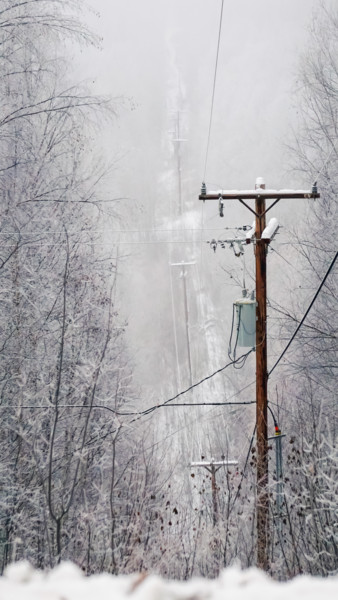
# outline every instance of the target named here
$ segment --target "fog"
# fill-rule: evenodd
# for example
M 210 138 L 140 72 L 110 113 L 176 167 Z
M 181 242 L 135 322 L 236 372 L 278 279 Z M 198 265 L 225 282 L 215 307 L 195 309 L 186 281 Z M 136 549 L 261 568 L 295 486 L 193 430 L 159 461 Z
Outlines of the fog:
M 216 1 L 207 3 L 198 0 L 170 1 L 100 0 L 91 2 L 101 16 L 92 15 L 91 26 L 103 36 L 102 51 L 87 52 L 83 66 L 84 77 L 95 81 L 94 90 L 116 96 L 123 95 L 134 100 L 136 111 L 120 118 L 119 126 L 123 131 L 118 140 L 130 153 L 140 151 L 155 158 L 166 134 L 165 123 L 169 109 L 177 110 L 177 101 L 184 105 L 189 123 L 189 167 L 193 168 L 198 186 L 202 176 L 211 100 L 221 3 Z M 211 144 L 207 176 L 209 180 L 237 187 L 240 180 L 244 186 L 252 185 L 258 173 L 264 173 L 272 187 L 285 180 L 285 166 L 281 161 L 283 154 L 282 144 L 292 120 L 291 108 L 296 82 L 297 65 L 308 35 L 308 28 L 313 10 L 319 4 L 318 0 L 274 0 L 240 0 L 234 3 L 225 2 L 217 79 Z M 147 167 L 149 181 L 153 182 L 157 172 Z M 173 97 L 176 87 L 176 107 Z
M 221 6 L 221 1 L 183 0 L 91 0 L 93 11 L 88 18 L 91 27 L 102 36 L 102 49 L 90 48 L 74 58 L 80 79 L 85 79 L 93 92 L 116 97 L 117 118 L 99 133 L 99 145 L 107 161 L 115 162 L 114 176 L 109 180 L 112 196 L 126 198 L 119 206 L 123 218 L 115 228 L 126 233 L 109 232 L 112 245 L 118 246 L 121 258 L 120 281 L 121 310 L 129 323 L 128 336 L 131 354 L 135 365 L 135 381 L 144 398 L 166 398 L 226 364 L 233 302 L 241 293 L 241 283 L 245 275 L 247 287 L 253 287 L 253 252 L 246 249 L 245 265 L 227 248 L 213 253 L 205 241 L 229 235 L 222 228 L 239 226 L 253 222 L 250 213 L 236 202 L 230 204 L 223 220 L 219 219 L 217 203 L 209 202 L 202 207 L 197 197 L 204 175 L 208 186 L 226 189 L 253 188 L 257 176 L 263 176 L 269 188 L 312 186 L 291 169 L 286 146 L 297 127 L 297 69 L 308 38 L 312 15 L 320 0 L 240 0 L 224 3 L 222 27 L 208 159 L 205 164 Z M 230 373 L 204 392 L 213 397 L 233 393 L 253 367 L 252 363 L 245 374 Z M 287 201 L 273 212 L 283 226 L 281 235 L 287 235 L 294 211 Z M 280 287 L 280 279 L 270 278 L 270 291 Z M 269 264 L 275 272 L 281 266 L 273 255 Z M 180 262 L 191 262 L 190 267 L 169 266 Z M 298 211 L 307 210 L 304 202 Z
M 1 371 L 0 574 L 9 563 L 24 559 L 43 571 L 71 558 L 84 573 L 140 574 L 139 584 L 152 572 L 170 579 L 215 578 L 224 566 L 255 564 L 283 581 L 301 573 L 327 577 L 338 571 L 336 545 L 336 431 L 334 395 L 336 289 L 333 280 L 337 173 L 338 9 L 325 11 L 335 0 L 142 0 L 3 0 L 1 13 L 2 55 L 1 219 L 2 331 Z M 246 205 L 237 200 L 244 195 L 227 190 L 253 189 L 257 180 L 285 193 L 267 193 L 268 225 L 263 233 L 253 226 L 252 193 Z M 17 574 L 29 584 L 28 562 Z M 217 193 L 199 193 L 222 188 L 224 208 Z

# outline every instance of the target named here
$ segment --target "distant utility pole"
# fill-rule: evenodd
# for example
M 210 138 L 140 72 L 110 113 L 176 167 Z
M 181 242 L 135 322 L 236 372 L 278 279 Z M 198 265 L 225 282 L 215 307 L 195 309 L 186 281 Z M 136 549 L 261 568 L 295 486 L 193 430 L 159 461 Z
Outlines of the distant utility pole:
M 181 143 L 189 141 L 185 138 L 181 138 L 181 129 L 180 110 L 177 110 L 176 119 L 176 137 L 172 140 L 177 146 L 177 164 L 178 186 L 178 200 L 179 198 L 178 208 L 179 216 L 182 216 L 183 209 L 182 200 L 182 182 L 181 149 Z
M 268 571 L 269 519 L 268 476 L 268 454 L 267 407 L 268 403 L 267 386 L 268 381 L 267 360 L 266 286 L 266 252 L 270 239 L 266 226 L 266 213 L 282 199 L 302 199 L 319 198 L 316 182 L 313 186 L 311 191 L 297 190 L 266 190 L 263 178 L 257 178 L 254 190 L 239 191 L 235 190 L 227 191 L 207 192 L 205 183 L 203 183 L 199 200 L 215 200 L 219 202 L 219 210 L 220 216 L 224 216 L 224 200 L 238 200 L 255 215 L 255 241 L 256 277 L 256 413 L 257 461 L 257 515 L 256 519 L 257 537 L 257 567 Z M 247 204 L 246 200 L 255 200 L 255 210 Z M 266 209 L 266 200 L 273 200 L 270 206 Z M 247 241 L 249 244 L 251 238 L 247 237 Z
M 189 311 L 188 304 L 187 291 L 186 278 L 187 272 L 185 269 L 186 266 L 196 265 L 195 261 L 189 262 L 182 261 L 177 263 L 170 263 L 171 267 L 177 266 L 182 268 L 181 275 L 182 273 L 184 306 L 185 320 L 186 339 L 187 347 L 188 367 L 189 373 L 189 385 L 192 386 L 192 369 L 191 350 L 190 346 L 189 321 Z
M 233 466 L 238 464 L 238 461 L 226 461 L 224 460 L 220 461 L 216 461 L 212 458 L 210 461 L 194 462 L 191 463 L 191 467 L 203 467 L 211 473 L 212 494 L 213 512 L 213 525 L 216 526 L 218 519 L 218 510 L 217 495 L 216 476 L 216 472 L 223 466 Z

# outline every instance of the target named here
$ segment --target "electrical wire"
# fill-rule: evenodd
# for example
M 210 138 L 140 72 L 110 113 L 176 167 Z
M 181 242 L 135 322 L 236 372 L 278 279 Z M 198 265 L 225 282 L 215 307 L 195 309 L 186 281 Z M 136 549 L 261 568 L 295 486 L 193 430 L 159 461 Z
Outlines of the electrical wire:
M 165 407 L 191 406 L 230 406 L 243 405 L 256 404 L 256 401 L 245 401 L 241 402 L 210 402 L 188 403 L 180 403 L 168 404 L 160 405 L 159 408 L 164 406 Z
M 234 328 L 235 314 L 235 304 L 233 304 L 232 317 L 231 327 L 231 331 L 229 340 L 228 349 L 228 356 L 230 360 L 233 360 L 232 355 L 232 340 Z M 235 359 L 235 354 L 237 343 L 239 327 L 239 325 L 238 324 L 237 331 L 237 337 L 235 346 L 234 351 L 234 357 Z
M 251 349 L 249 352 L 234 360 L 198 382 L 169 399 L 163 403 L 140 412 L 120 412 L 110 408 L 99 405 L 94 405 L 93 408 L 105 408 L 110 411 L 119 416 L 136 416 L 136 418 L 132 420 L 130 424 L 142 417 L 151 413 L 161 407 L 167 406 L 174 400 L 208 380 L 224 370 L 229 366 L 238 364 L 242 362 L 242 367 L 248 356 L 254 349 Z M 304 322 L 323 286 L 336 261 L 338 254 L 337 252 L 315 295 L 292 337 L 281 355 L 269 372 L 269 377 L 288 349 Z M 201 403 L 195 405 L 214 406 L 219 405 L 226 406 L 224 405 L 247 404 L 252 404 L 256 402 L 236 402 L 232 403 L 228 402 L 222 403 Z M 191 406 L 195 404 L 184 404 L 172 404 L 172 406 Z M 24 406 L 20 408 L 29 408 L 42 409 L 48 407 L 26 407 Z M 238 394 L 248 387 L 255 382 L 251 382 L 250 384 L 238 392 Z M 84 408 L 75 406 L 68 405 L 69 407 L 80 408 Z M 250 451 L 252 444 L 251 442 L 249 450 Z M 248 458 L 247 456 L 246 465 Z
M 245 361 L 254 349 L 250 349 L 247 353 L 239 357 L 239 358 L 228 363 L 226 365 L 215 371 L 201 380 L 193 384 L 186 389 L 180 392 L 171 398 L 162 403 L 149 408 L 141 412 L 133 413 L 129 413 L 129 415 L 135 414 L 141 416 L 149 414 L 157 409 L 167 405 L 175 400 L 179 397 L 194 389 L 206 381 L 210 380 L 212 378 L 216 375 L 222 372 L 227 368 L 232 365 L 240 361 Z M 126 416 L 122 413 L 116 413 L 120 416 Z
M 316 185 L 318 179 L 321 175 L 324 169 L 328 163 L 334 151 L 336 151 L 336 143 L 334 143 L 333 146 L 330 151 L 319 172 L 317 174 L 314 180 L 314 185 Z
M 273 401 L 269 400 L 269 404 L 271 404 L 277 408 L 281 411 L 288 414 L 292 416 L 294 416 L 294 411 L 291 410 Z M 325 412 L 321 409 L 320 410 L 320 414 L 324 416 L 325 418 L 330 419 L 336 417 L 336 407 L 333 407 L 331 413 Z M 303 403 L 308 407 L 312 408 L 311 401 L 307 401 L 304 397 L 299 396 L 295 396 L 296 400 Z
M 230 507 L 229 512 L 231 512 L 236 502 L 240 492 L 243 480 L 245 476 L 249 458 L 251 450 L 255 436 L 257 426 L 257 422 L 254 427 L 249 446 L 244 466 L 242 470 L 241 477 L 234 499 Z
M 113 240 L 105 242 L 97 242 L 87 241 L 85 242 L 77 240 L 75 243 L 82 246 L 101 247 L 111 247 L 125 245 L 147 245 L 170 244 L 178 244 L 182 245 L 187 244 L 199 244 L 201 240 L 177 240 L 139 241 L 129 241 Z M 2 246 L 3 249 L 11 249 L 16 248 L 20 250 L 24 247 L 35 247 L 39 248 L 46 247 L 59 247 L 63 246 L 67 243 L 65 240 L 60 242 L 44 242 L 40 243 L 37 241 L 31 241 L 23 242 L 19 245 L 20 244 L 7 244 Z
M 188 427 L 186 424 L 168 435 L 160 440 L 151 445 L 148 449 L 152 448 L 166 442 L 168 438 L 173 436 L 182 431 Z M 228 401 L 246 391 L 250 387 L 255 383 L 254 379 L 245 386 L 236 392 L 231 395 L 228 399 Z M 46 408 L 53 408 L 52 404 L 46 407 L 28 406 L 12 406 L 9 408 L 28 408 L 36 410 L 42 410 Z M 101 434 L 95 437 L 92 437 L 86 445 L 87 447 L 92 444 L 99 440 L 103 440 Z M 205 419 L 206 415 L 204 413 L 189 422 L 189 426 L 193 423 L 196 423 L 202 419 Z M 111 408 L 101 405 L 94 405 L 93 408 L 100 408 L 107 409 L 111 412 L 115 412 Z M 78 406 L 72 405 L 63 405 L 64 408 L 78 408 Z M 109 431 L 106 435 L 115 433 L 117 430 L 117 428 Z M 215 408 L 209 409 L 209 415 L 214 412 Z M 128 426 L 137 419 L 133 419 L 127 426 Z M 10 407 L 0 406 L 0 408 L 8 408 Z M 233 405 L 238 403 L 232 403 Z M 226 404 L 230 404 L 229 402 Z
M 169 244 L 201 244 L 201 239 L 191 240 L 174 240 L 153 240 L 149 241 L 141 240 L 132 241 L 128 240 L 112 240 L 103 242 L 91 241 L 86 241 L 76 240 L 76 245 L 87 245 L 93 247 L 129 245 L 146 245 Z M 2 245 L 2 249 L 11 249 L 16 248 L 20 250 L 24 247 L 58 247 L 68 244 L 66 240 L 55 242 L 45 242 L 38 240 L 31 241 L 18 242 L 15 244 L 8 244 Z M 296 242 L 274 242 L 277 246 L 290 245 L 295 246 L 297 245 L 309 247 L 313 249 L 323 250 L 323 248 L 314 246 L 313 244 L 302 242 L 294 243 Z M 188 231 L 190 230 L 169 230 L 167 231 L 182 232 Z M 202 240 L 202 243 L 211 243 L 207 240 Z M 192 231 L 200 232 L 200 229 L 193 229 Z M 215 231 L 215 229 L 211 229 L 208 231 Z M 325 251 L 328 253 L 329 249 Z
M 215 66 L 212 97 L 211 106 L 208 134 L 206 152 L 204 168 L 204 172 L 203 181 L 205 181 L 210 143 L 211 131 L 213 115 L 214 103 L 216 85 L 218 64 L 219 53 L 221 36 L 223 16 L 223 12 L 224 0 L 222 0 L 220 16 L 219 23 L 219 29 L 217 47 Z
M 268 378 L 277 366 L 282 358 L 285 354 L 290 346 L 292 342 L 298 333 L 310 311 L 327 279 L 337 259 L 338 253 L 337 251 L 326 273 L 309 306 L 291 338 L 281 354 L 276 362 L 273 366 L 268 373 Z
M 176 429 L 167 435 L 150 446 L 146 448 L 146 450 L 151 449 L 164 443 L 170 438 L 186 429 L 189 425 L 189 427 L 199 422 L 202 418 L 204 422 L 208 418 L 216 418 L 222 414 L 220 412 L 219 415 L 213 415 L 215 408 L 211 408 L 209 411 L 201 413 L 199 416 L 190 419 L 189 424 L 185 424 Z M 230 403 L 229 400 L 239 395 L 250 387 L 255 383 L 255 379 L 248 384 L 236 392 L 229 396 L 228 400 L 225 405 L 230 404 L 233 406 L 237 404 L 240 406 L 243 404 L 239 402 Z M 256 403 L 253 400 L 252 403 Z M 208 403 L 205 404 L 208 405 Z
M 277 251 L 275 247 L 272 247 L 270 244 L 269 249 L 269 250 L 276 254 L 285 262 L 290 266 L 308 282 L 309 283 L 314 281 L 310 280 L 310 276 L 306 277 L 303 270 L 302 272 L 297 266 L 286 259 L 281 253 Z M 293 242 L 289 241 L 290 245 L 294 245 Z
M 92 408 L 100 408 L 105 409 L 119 416 L 135 416 L 139 417 L 147 415 L 160 408 L 170 406 L 174 400 L 183 395 L 222 372 L 231 365 L 240 361 L 246 360 L 253 350 L 253 348 L 245 354 L 227 364 L 201 380 L 193 384 L 184 390 L 160 404 L 157 404 L 143 411 L 134 411 L 122 412 L 113 408 L 101 405 L 92 405 Z M 245 402 L 200 403 L 185 404 L 188 406 L 192 406 L 197 405 L 202 406 L 230 405 L 232 406 L 238 404 L 242 405 L 247 404 L 254 404 L 256 401 L 249 401 Z M 10 408 L 35 409 L 39 410 L 49 408 L 54 408 L 54 405 L 43 406 L 21 405 L 11 406 Z M 78 408 L 82 409 L 87 407 L 80 405 L 57 405 L 61 408 Z M 232 396 L 238 395 L 253 383 L 253 381 L 241 390 Z M 177 404 L 171 406 L 184 406 L 184 404 Z M 0 408 L 9 408 L 4 406 L 0 406 Z M 135 419 L 130 422 L 134 422 Z
M 236 310 L 236 306 L 237 305 L 233 304 L 232 319 L 231 332 L 229 341 L 228 354 L 230 360 L 236 360 L 236 353 L 239 335 L 240 326 L 241 318 L 241 311 L 242 307 L 240 305 L 238 308 L 238 314 L 236 332 L 236 337 L 234 347 L 232 351 L 232 341 L 234 326 L 234 318 Z M 242 368 L 245 364 L 241 364 L 234 367 L 239 369 Z
M 184 228 L 172 229 L 174 228 L 163 228 L 141 229 L 113 229 L 109 230 L 109 233 L 114 234 L 137 233 L 154 233 L 163 232 L 176 233 L 209 231 L 240 230 L 244 228 L 240 227 L 205 228 L 203 225 L 202 227 Z M 50 230 L 41 231 L 36 231 L 23 233 L 19 231 L 6 231 L 0 232 L 0 236 L 9 235 L 40 235 L 44 234 L 49 235 L 54 234 L 58 235 L 60 234 L 64 235 L 65 231 Z M 77 231 L 67 232 L 68 236 L 83 234 L 83 233 L 100 234 L 106 235 L 108 230 L 102 230 L 82 229 Z
M 138 412 L 120 413 L 111 409 L 107 408 L 116 414 L 121 415 L 135 415 L 139 416 L 150 414 L 152 411 L 167 405 L 167 403 L 186 393 L 223 370 L 230 364 L 237 365 L 241 363 L 241 360 L 243 365 L 248 355 L 252 350 L 250 352 L 236 359 L 199 382 L 188 388 L 174 397 L 168 400 L 161 405 L 157 405 L 146 410 L 147 411 Z M 327 277 L 332 269 L 337 257 L 337 253 L 330 266 L 328 271 L 321 284 L 315 296 L 303 318 L 282 354 L 270 371 L 269 374 L 270 375 L 286 352 L 288 348 L 297 334 L 305 319 L 326 280 Z M 203 405 L 225 405 L 230 403 L 206 403 Z M 102 408 L 101 406 L 97 405 L 96 408 Z M 240 403 L 231 403 L 233 405 L 234 404 L 242 404 Z M 33 408 L 43 408 L 41 407 L 30 407 Z M 248 402 L 247 404 L 252 404 Z
M 267 407 L 271 414 L 274 422 L 274 426 L 275 428 L 277 427 L 278 429 L 278 425 L 277 420 L 270 406 L 269 407 L 269 403 L 268 401 Z

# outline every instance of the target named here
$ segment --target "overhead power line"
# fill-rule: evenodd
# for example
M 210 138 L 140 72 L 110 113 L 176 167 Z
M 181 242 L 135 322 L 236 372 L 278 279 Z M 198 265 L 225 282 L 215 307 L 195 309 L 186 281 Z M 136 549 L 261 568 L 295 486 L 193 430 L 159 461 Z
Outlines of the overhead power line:
M 230 366 L 236 363 L 244 363 L 248 357 L 254 350 L 252 347 L 247 353 L 228 363 L 219 369 L 170 398 L 161 404 L 157 404 L 149 408 L 142 411 L 134 411 L 122 412 L 113 408 L 102 405 L 92 405 L 91 408 L 100 408 L 105 409 L 119 416 L 135 416 L 138 418 L 132 420 L 131 423 L 141 417 L 149 414 L 158 409 L 166 406 L 170 406 L 173 401 L 212 378 L 216 375 L 222 372 Z M 247 402 L 231 402 L 209 403 L 196 403 L 186 404 L 186 406 L 198 406 L 235 405 L 252 404 L 256 402 L 252 401 L 249 401 Z M 5 407 L 5 406 L 0 407 L 1 408 L 11 408 L 34 409 L 38 410 L 55 407 L 51 404 L 47 406 L 37 406 L 29 405 Z M 77 408 L 82 409 L 87 407 L 80 405 L 63 405 L 59 404 L 58 408 Z M 238 395 L 253 383 L 253 381 L 241 390 L 232 396 Z M 182 406 L 185 404 L 177 404 L 171 406 Z
M 210 115 L 207 143 L 205 160 L 204 171 L 204 175 L 203 180 L 205 181 L 206 172 L 208 159 L 210 140 L 212 123 L 213 115 L 214 104 L 215 92 L 217 76 L 218 64 L 219 52 L 221 36 L 222 27 L 223 13 L 224 0 L 222 0 L 220 16 L 219 23 L 219 28 L 217 48 L 215 66 L 212 97 Z
M 248 352 L 234 360 L 226 364 L 226 365 L 215 371 L 201 380 L 190 386 L 186 389 L 165 401 L 162 405 L 152 407 L 152 409 L 147 410 L 150 411 L 157 408 L 168 404 L 175 400 L 179 397 L 197 387 L 206 381 L 212 378 L 216 375 L 224 371 L 228 367 L 237 363 L 244 363 L 247 359 L 250 354 L 255 350 L 252 347 Z
M 174 407 L 185 406 L 183 407 L 190 406 L 226 406 L 243 405 L 254 404 L 257 402 L 253 401 L 244 401 L 242 402 L 211 402 L 189 403 L 181 403 L 163 404 L 159 406 L 159 408 L 164 407 Z
M 333 268 L 338 256 L 338 252 L 337 251 L 322 281 L 309 306 L 295 331 L 282 353 L 274 365 L 269 372 L 268 375 L 269 377 L 285 354 L 290 346 L 292 342 L 298 333 L 304 322 L 325 283 L 328 276 Z
M 97 230 L 93 229 L 81 229 L 73 231 L 67 231 L 68 236 L 78 235 L 87 233 L 90 234 L 98 234 L 107 235 L 107 233 L 112 234 L 144 234 L 161 233 L 165 232 L 170 233 L 179 233 L 192 232 L 209 231 L 213 232 L 218 231 L 222 232 L 225 230 L 242 230 L 242 227 L 220 227 L 222 228 L 212 227 L 207 228 L 195 227 L 189 228 L 185 227 L 171 228 L 166 228 L 136 229 L 101 229 Z M 45 234 L 48 235 L 54 234 L 65 235 L 65 230 L 37 230 L 35 231 L 30 231 L 26 232 L 18 231 L 0 231 L 0 236 L 9 236 L 16 235 L 20 236 L 36 235 L 36 236 Z

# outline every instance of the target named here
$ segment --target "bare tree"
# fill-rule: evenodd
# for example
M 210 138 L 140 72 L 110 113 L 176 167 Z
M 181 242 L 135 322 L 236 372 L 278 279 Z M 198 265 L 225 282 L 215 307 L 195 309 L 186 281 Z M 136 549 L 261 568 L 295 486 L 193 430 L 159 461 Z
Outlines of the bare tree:
M 106 228 L 101 216 L 98 188 L 103 169 L 93 161 L 89 170 L 86 155 L 86 131 L 108 105 L 105 100 L 93 98 L 75 86 L 64 88 L 63 62 L 55 58 L 54 45 L 69 35 L 90 44 L 97 41 L 80 23 L 75 13 L 70 14 L 77 3 L 34 0 L 30 2 L 4 2 L 0 14 L 0 32 L 2 40 L 2 80 L 5 86 L 0 127 L 0 149 L 2 197 L 0 206 L 2 243 L 0 268 L 2 281 L 1 300 L 1 411 L 2 451 L 0 512 L 2 555 L 2 565 L 27 553 L 40 566 L 51 564 L 65 555 L 77 561 L 82 554 L 77 547 L 77 517 L 85 503 L 93 523 L 97 499 L 98 473 L 108 445 L 106 441 L 115 426 L 114 418 L 108 422 L 99 406 L 123 401 L 126 386 L 113 393 L 114 383 L 122 374 L 129 378 L 129 367 L 123 357 L 123 325 L 118 319 L 112 293 L 115 288 L 116 258 L 100 244 Z M 88 526 L 87 537 L 92 535 Z
M 283 371 L 288 377 L 278 383 L 279 398 L 275 398 L 280 410 L 280 421 L 289 438 L 286 442 L 285 497 L 283 516 L 282 536 L 275 538 L 279 551 L 273 566 L 275 572 L 284 577 L 303 572 L 325 575 L 336 572 L 338 566 L 336 540 L 333 530 L 337 517 L 335 471 L 337 456 L 336 444 L 337 426 L 335 404 L 335 383 L 337 320 L 335 316 L 337 297 L 337 283 L 334 277 L 336 267 L 334 263 L 336 250 L 335 227 L 338 151 L 337 115 L 338 111 L 338 15 L 335 7 L 329 8 L 323 6 L 313 20 L 309 47 L 302 60 L 298 79 L 299 127 L 296 139 L 291 149 L 295 168 L 303 174 L 307 181 L 317 182 L 322 198 L 310 207 L 303 227 L 292 233 L 294 244 L 293 262 L 298 268 L 299 285 L 296 304 L 286 309 L 276 305 L 279 315 L 284 314 L 284 336 L 288 339 L 300 321 L 331 265 L 331 270 L 320 293 L 313 304 L 306 320 L 300 329 L 284 362 Z

